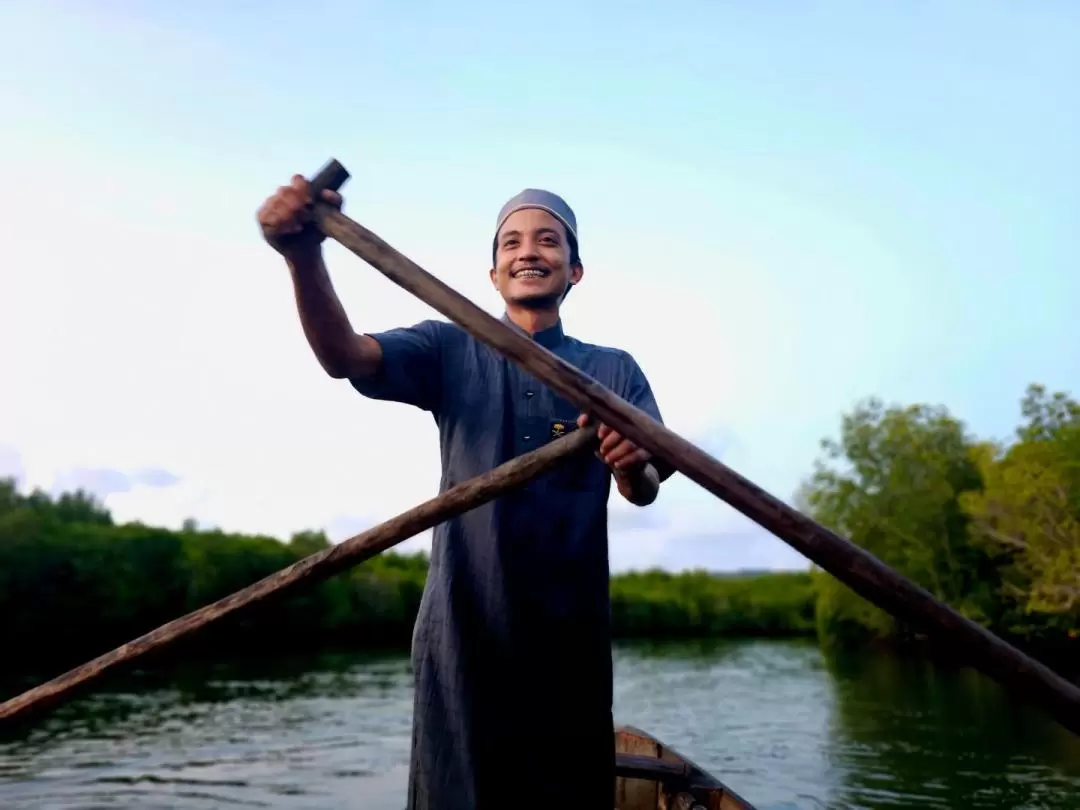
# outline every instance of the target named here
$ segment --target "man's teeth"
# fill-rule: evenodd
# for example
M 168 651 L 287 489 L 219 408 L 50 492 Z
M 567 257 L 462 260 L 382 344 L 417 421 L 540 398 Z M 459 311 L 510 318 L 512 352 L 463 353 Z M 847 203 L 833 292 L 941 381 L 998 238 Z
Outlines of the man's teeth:
M 546 274 L 542 271 L 536 270 L 524 270 L 518 272 L 514 277 L 523 278 L 541 278 Z

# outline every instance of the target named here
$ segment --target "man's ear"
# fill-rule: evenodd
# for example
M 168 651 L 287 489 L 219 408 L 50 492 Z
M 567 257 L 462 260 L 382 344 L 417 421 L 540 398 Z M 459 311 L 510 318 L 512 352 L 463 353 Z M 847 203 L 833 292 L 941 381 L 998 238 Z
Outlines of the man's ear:
M 571 290 L 583 277 L 583 265 L 579 262 L 571 266 L 571 270 L 569 282 L 560 299 L 560 303 L 565 300 Z
M 496 289 L 498 288 L 497 281 L 497 275 L 496 271 L 494 267 L 492 267 L 489 272 L 489 276 L 491 281 L 493 285 Z
M 583 265 L 579 262 L 571 266 L 570 281 L 570 285 L 575 285 L 580 282 L 583 277 L 584 272 Z

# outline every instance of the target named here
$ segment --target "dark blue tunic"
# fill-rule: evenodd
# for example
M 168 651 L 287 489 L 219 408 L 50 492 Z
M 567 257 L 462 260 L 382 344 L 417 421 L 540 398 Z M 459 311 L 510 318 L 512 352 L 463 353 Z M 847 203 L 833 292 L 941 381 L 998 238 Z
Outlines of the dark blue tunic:
M 415 701 L 408 807 L 412 810 L 480 810 L 499 807 L 613 807 L 613 736 L 607 519 L 611 472 L 594 454 L 585 452 L 520 489 L 435 527 L 429 573 L 413 637 Z M 433 320 L 372 335 L 381 345 L 385 363 L 378 377 L 351 381 L 367 397 L 407 403 L 431 412 L 439 428 L 442 468 L 440 491 L 482 474 L 575 428 L 579 410 L 543 383 L 454 324 Z M 647 379 L 628 352 L 584 343 L 565 335 L 560 324 L 533 336 L 538 342 L 658 420 L 659 412 Z

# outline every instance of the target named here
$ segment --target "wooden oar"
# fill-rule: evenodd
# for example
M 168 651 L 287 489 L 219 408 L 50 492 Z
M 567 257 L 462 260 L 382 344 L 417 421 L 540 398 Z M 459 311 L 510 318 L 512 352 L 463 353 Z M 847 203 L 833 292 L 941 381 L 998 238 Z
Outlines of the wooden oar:
M 20 718 L 74 696 L 78 688 L 85 687 L 105 674 L 191 634 L 224 617 L 270 598 L 279 598 L 303 586 L 311 586 L 360 563 L 423 531 L 490 501 L 552 469 L 574 454 L 596 447 L 596 427 L 588 426 L 551 442 L 536 450 L 517 457 L 484 474 L 457 485 L 438 496 L 330 548 L 307 557 L 241 590 L 168 623 L 86 663 L 0 704 L 0 724 Z
M 569 401 L 637 443 L 769 531 L 874 604 L 898 618 L 953 644 L 953 649 L 975 667 L 1034 703 L 1042 705 L 1060 724 L 1080 735 L 1080 688 L 965 617 L 863 549 L 822 526 L 749 481 L 537 343 L 487 313 L 356 222 L 326 203 L 317 202 L 313 207 L 315 221 L 322 231 L 478 339 L 520 365 Z M 326 166 L 345 171 L 332 159 Z

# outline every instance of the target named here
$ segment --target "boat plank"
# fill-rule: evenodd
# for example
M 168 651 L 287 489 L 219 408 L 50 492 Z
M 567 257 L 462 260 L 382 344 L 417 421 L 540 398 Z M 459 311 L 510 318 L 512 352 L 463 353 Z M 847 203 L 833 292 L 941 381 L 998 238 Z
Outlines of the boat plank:
M 616 781 L 616 810 L 657 810 L 660 787 L 656 779 L 646 779 L 619 777 Z M 621 735 L 616 732 L 616 754 L 635 755 L 658 759 L 659 747 L 656 741 L 634 735 Z
M 753 806 L 712 775 L 674 749 L 639 729 L 628 726 L 620 726 L 615 729 L 617 761 L 622 772 L 652 776 L 651 780 L 622 776 L 616 776 L 616 810 L 727 810 L 754 810 Z M 649 764 L 648 758 L 655 760 Z

